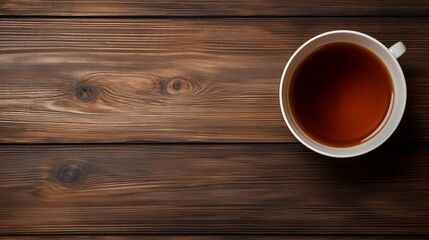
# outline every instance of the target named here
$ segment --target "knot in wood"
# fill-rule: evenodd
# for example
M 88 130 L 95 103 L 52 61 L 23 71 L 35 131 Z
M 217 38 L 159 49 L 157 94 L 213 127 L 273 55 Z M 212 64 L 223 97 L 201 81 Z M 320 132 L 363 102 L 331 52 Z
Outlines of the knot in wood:
M 60 182 L 69 184 L 77 182 L 81 177 L 83 173 L 83 167 L 81 164 L 77 163 L 67 163 L 59 168 L 57 172 L 57 178 Z
M 96 92 L 96 88 L 91 86 L 85 85 L 78 87 L 75 92 L 75 96 L 79 99 L 86 102 L 89 101 L 90 101 L 95 98 Z
M 194 91 L 193 90 L 193 83 L 188 80 L 184 78 L 180 77 L 174 77 L 170 79 L 169 79 L 166 83 L 165 89 L 168 94 L 173 95 L 185 93 Z

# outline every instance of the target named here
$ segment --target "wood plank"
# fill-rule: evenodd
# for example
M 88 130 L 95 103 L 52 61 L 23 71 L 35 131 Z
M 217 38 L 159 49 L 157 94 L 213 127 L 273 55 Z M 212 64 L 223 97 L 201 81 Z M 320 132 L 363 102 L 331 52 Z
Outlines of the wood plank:
M 306 0 L 297 2 L 292 0 L 237 0 L 233 1 L 221 0 L 216 1 L 210 0 L 186 0 L 178 1 L 170 0 L 164 1 L 142 0 L 130 0 L 126 1 L 116 0 L 75 0 L 71 1 L 65 0 L 2 0 L 0 3 L 0 15 L 27 16 L 25 15 L 74 16 L 381 16 L 428 16 L 429 8 L 426 0 L 410 0 L 405 4 L 384 0 L 373 1 L 367 0 L 329 0 Z
M 157 240 L 161 239 L 170 240 L 234 240 L 238 239 L 263 240 L 276 240 L 280 239 L 289 240 L 419 240 L 424 239 L 420 236 L 385 236 L 381 235 L 373 236 L 340 236 L 332 235 L 328 236 L 324 235 L 319 236 L 317 235 L 308 236 L 286 235 L 225 235 L 181 235 L 179 236 L 163 235 L 91 235 L 44 235 L 40 236 L 14 236 L 0 237 L 0 239 L 27 240 L 52 239 L 73 239 L 84 240 L 88 239 L 115 240 L 129 240 L 134 239 Z
M 0 150 L 0 234 L 181 234 L 400 234 L 429 234 L 429 151 L 429 143 L 405 144 L 389 143 L 378 150 L 363 157 L 348 159 L 332 159 L 308 151 L 300 144 L 202 144 L 92 145 L 40 145 L 2 146 Z
M 408 104 L 404 119 L 395 139 L 405 140 L 429 140 L 429 111 L 427 103 L 429 99 L 429 35 L 429 19 L 383 18 L 349 19 L 333 18 L 327 19 L 205 19 L 182 20 L 58 19 L 53 20 L 33 19 L 1 19 L 0 27 L 0 142 L 26 142 L 31 143 L 54 142 L 114 142 L 147 141 L 178 142 L 183 141 L 238 142 L 283 142 L 296 141 L 287 129 L 280 112 L 278 100 L 279 81 L 285 64 L 295 49 L 311 37 L 325 31 L 336 29 L 350 29 L 365 32 L 377 38 L 388 46 L 403 39 L 409 50 L 400 60 L 406 76 L 408 85 Z

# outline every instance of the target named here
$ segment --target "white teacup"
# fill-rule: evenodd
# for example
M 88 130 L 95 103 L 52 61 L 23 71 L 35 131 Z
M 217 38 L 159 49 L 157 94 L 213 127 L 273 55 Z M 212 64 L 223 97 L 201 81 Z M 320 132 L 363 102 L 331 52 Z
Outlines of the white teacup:
M 285 121 L 293 135 L 302 143 L 310 149 L 323 155 L 340 158 L 357 156 L 368 152 L 378 147 L 390 137 L 399 124 L 403 115 L 405 108 L 407 95 L 405 78 L 401 68 L 397 60 L 406 50 L 403 43 L 399 42 L 388 48 L 378 41 L 370 36 L 359 32 L 346 30 L 337 30 L 324 33 L 314 37 L 306 42 L 295 51 L 285 67 L 281 80 L 279 93 L 281 110 Z M 325 145 L 318 142 L 306 134 L 299 126 L 292 115 L 287 96 L 292 76 L 294 72 L 304 59 L 317 49 L 326 44 L 337 42 L 350 42 L 364 47 L 370 50 L 377 55 L 379 59 L 383 61 L 389 72 L 392 80 L 394 96 L 393 105 L 389 114 L 369 139 L 351 147 L 334 147 Z

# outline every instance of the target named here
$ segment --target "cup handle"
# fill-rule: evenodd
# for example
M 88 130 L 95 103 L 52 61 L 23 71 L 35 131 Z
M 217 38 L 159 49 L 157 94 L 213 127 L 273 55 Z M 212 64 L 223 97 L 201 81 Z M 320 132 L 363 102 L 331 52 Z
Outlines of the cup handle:
M 389 48 L 389 50 L 393 55 L 396 58 L 398 58 L 406 52 L 406 48 L 403 42 L 398 42 L 396 43 L 392 46 Z

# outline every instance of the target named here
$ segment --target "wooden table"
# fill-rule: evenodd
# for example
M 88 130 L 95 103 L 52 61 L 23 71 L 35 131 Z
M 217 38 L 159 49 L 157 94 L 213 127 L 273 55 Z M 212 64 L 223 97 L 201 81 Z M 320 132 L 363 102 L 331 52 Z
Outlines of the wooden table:
M 246 238 L 295 239 L 411 239 L 429 236 L 429 3 L 419 0 L 402 2 L 361 0 L 329 1 L 255 0 L 219 1 L 77 0 L 0 0 L 0 235 L 22 239 L 67 238 L 138 239 L 144 235 L 149 239 L 241 239 Z M 333 159 L 316 154 L 305 148 L 290 133 L 282 118 L 278 98 L 279 80 L 285 64 L 295 49 L 312 36 L 334 29 L 358 30 L 373 36 L 389 46 L 401 39 L 409 49 L 400 59 L 407 81 L 409 98 L 403 121 L 391 139 L 376 151 L 360 157 L 348 159 Z

